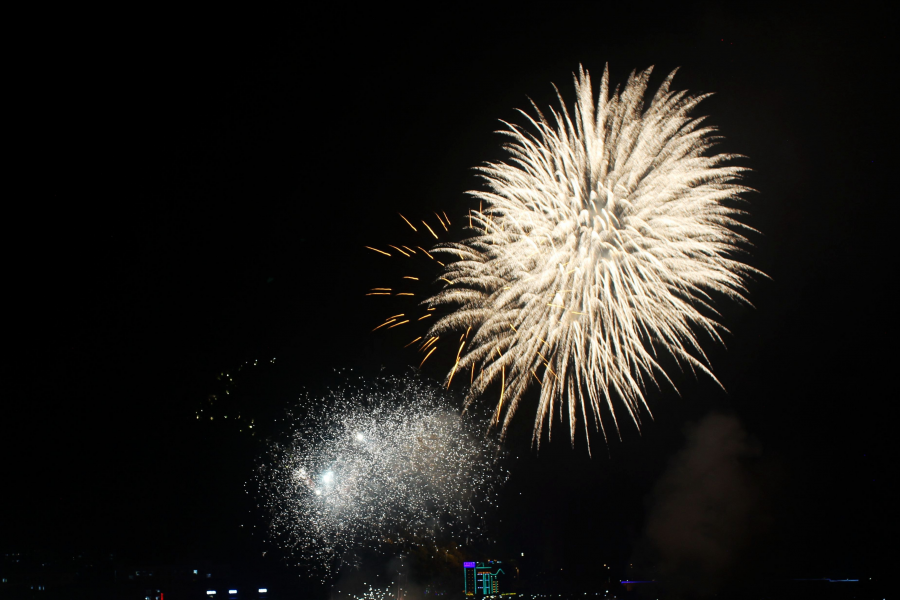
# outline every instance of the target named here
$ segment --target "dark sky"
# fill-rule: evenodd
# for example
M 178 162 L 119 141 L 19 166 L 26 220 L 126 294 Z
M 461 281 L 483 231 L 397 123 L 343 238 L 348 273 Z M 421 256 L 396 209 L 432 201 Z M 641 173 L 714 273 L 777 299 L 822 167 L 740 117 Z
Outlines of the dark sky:
M 553 81 L 571 99 L 571 74 L 581 62 L 598 77 L 608 62 L 613 82 L 623 82 L 631 70 L 655 65 L 652 89 L 676 66 L 675 88 L 716 93 L 699 108 L 726 137 L 719 149 L 746 155 L 749 224 L 759 230 L 749 263 L 772 277 L 751 283 L 752 309 L 722 303 L 722 321 L 731 331 L 727 350 L 706 346 L 725 393 L 707 379 L 675 376 L 680 391 L 649 394 L 655 419 L 645 418 L 642 434 L 628 426 L 606 446 L 598 438 L 588 459 L 582 439 L 573 451 L 562 433 L 537 454 L 529 448 L 532 408 L 525 408 L 510 438 L 511 475 L 496 522 L 497 554 L 538 556 L 588 569 L 598 560 L 666 562 L 665 549 L 648 550 L 672 506 L 752 497 L 744 510 L 710 523 L 755 569 L 801 577 L 860 576 L 883 569 L 895 440 L 890 430 L 892 311 L 886 128 L 891 103 L 886 18 L 875 10 L 822 14 L 693 8 L 657 13 L 649 7 L 615 11 L 596 3 L 523 8 L 423 8 L 421 14 L 342 6 L 265 19 L 160 17 L 123 21 L 117 30 L 104 30 L 87 14 L 32 28 L 15 53 L 6 94 L 19 100 L 9 118 L 24 135 L 4 197 L 6 327 L 0 411 L 4 508 L 0 514 L 0 548 L 116 548 L 146 561 L 219 554 L 225 559 L 256 553 L 259 541 L 238 528 L 258 523 L 243 490 L 260 442 L 195 419 L 195 411 L 222 386 L 215 376 L 252 360 L 278 359 L 242 379 L 236 396 L 263 424 L 303 390 L 317 390 L 333 379 L 332 369 L 351 367 L 371 375 L 417 363 L 401 335 L 368 333 L 390 312 L 364 293 L 399 271 L 362 247 L 395 243 L 408 233 L 396 212 L 418 220 L 443 209 L 456 224 L 470 206 L 462 193 L 479 185 L 471 166 L 501 157 L 498 119 L 513 120 L 531 97 L 542 108 L 554 101 Z M 723 490 L 685 474 L 697 466 L 701 447 L 734 482 Z M 425 374 L 438 378 L 447 364 L 435 360 Z M 738 447 L 720 445 L 722 430 Z

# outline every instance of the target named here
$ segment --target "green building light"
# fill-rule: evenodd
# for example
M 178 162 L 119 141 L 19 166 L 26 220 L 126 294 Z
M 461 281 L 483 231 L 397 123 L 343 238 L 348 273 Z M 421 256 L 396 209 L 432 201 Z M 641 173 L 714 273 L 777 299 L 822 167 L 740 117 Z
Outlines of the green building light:
M 487 563 L 481 562 L 464 562 L 464 592 L 466 596 L 479 596 L 496 595 L 501 594 L 499 582 L 499 574 L 505 574 L 499 565 L 501 561 L 488 561 Z

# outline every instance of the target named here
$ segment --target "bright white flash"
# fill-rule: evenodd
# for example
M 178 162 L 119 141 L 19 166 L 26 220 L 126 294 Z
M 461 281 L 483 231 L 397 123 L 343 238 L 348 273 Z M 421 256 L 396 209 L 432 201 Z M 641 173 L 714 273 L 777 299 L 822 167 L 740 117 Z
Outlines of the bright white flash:
M 566 413 L 573 445 L 577 420 L 592 421 L 606 435 L 603 421 L 623 410 L 639 427 L 646 385 L 672 384 L 660 361 L 665 356 L 673 357 L 680 368 L 713 376 L 698 339 L 700 332 L 720 343 L 725 328 L 717 322 L 712 300 L 722 296 L 746 303 L 745 280 L 758 271 L 736 259 L 750 229 L 736 220 L 743 212 L 735 207 L 746 188 L 736 183 L 747 168 L 722 164 L 738 155 L 706 153 L 719 137 L 689 114 L 707 94 L 696 96 L 669 90 L 675 71 L 668 75 L 646 108 L 643 101 L 651 69 L 631 75 L 623 89 L 610 93 L 608 71 L 604 70 L 596 102 L 588 73 L 580 68 L 575 80 L 574 114 L 567 110 L 560 95 L 561 109 L 526 117 L 529 129 L 507 123 L 509 162 L 490 163 L 479 169 L 490 190 L 470 192 L 484 207 L 470 213 L 473 236 L 460 243 L 444 243 L 434 249 L 448 258 L 440 279 L 449 284 L 425 303 L 431 308 L 448 307 L 453 311 L 435 323 L 426 337 L 446 335 L 450 331 L 471 333 L 450 375 L 463 372 L 473 380 L 467 400 L 470 404 L 493 384 L 500 397 L 492 420 L 504 433 L 528 387 L 538 385 L 541 392 L 532 436 L 539 445 L 545 421 L 550 429 L 554 412 Z
M 328 471 L 323 474 L 322 479 L 323 483 L 327 485 L 328 485 L 332 484 L 334 479 L 334 475 L 332 471 Z

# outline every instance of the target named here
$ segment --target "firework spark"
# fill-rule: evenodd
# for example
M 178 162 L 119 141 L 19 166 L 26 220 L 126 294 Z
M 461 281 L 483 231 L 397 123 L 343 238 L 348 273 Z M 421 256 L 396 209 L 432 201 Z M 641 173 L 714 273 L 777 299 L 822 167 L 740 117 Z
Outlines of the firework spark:
M 570 114 L 558 93 L 561 109 L 545 117 L 535 105 L 536 118 L 522 112 L 536 133 L 514 124 L 507 125 L 509 162 L 490 163 L 479 169 L 490 190 L 469 192 L 483 203 L 467 220 L 476 234 L 461 243 L 442 243 L 431 252 L 457 259 L 444 267 L 441 277 L 450 284 L 424 303 L 430 307 L 449 307 L 452 312 L 435 322 L 425 338 L 472 330 L 450 374 L 473 368 L 469 404 L 495 382 L 502 387 L 493 422 L 505 432 L 527 388 L 537 382 L 541 388 L 533 436 L 538 445 L 546 422 L 549 431 L 555 409 L 567 416 L 573 445 L 579 413 L 589 436 L 589 420 L 606 435 L 600 407 L 607 406 L 619 430 L 613 402 L 616 397 L 638 427 L 647 383 L 672 382 L 658 363 L 661 355 L 672 355 L 680 366 L 712 375 L 697 336 L 701 330 L 720 343 L 725 328 L 715 320 L 711 292 L 746 303 L 745 279 L 758 271 L 734 259 L 747 240 L 742 232 L 753 231 L 736 220 L 743 212 L 732 206 L 747 189 L 736 183 L 746 168 L 721 164 L 737 155 L 705 153 L 715 142 L 714 129 L 688 115 L 705 96 L 669 91 L 674 71 L 667 77 L 645 110 L 643 101 L 651 69 L 630 76 L 623 90 L 609 93 L 608 70 L 604 70 L 596 105 L 588 72 L 578 68 L 574 114 Z
M 483 435 L 483 426 L 460 414 L 445 391 L 415 378 L 387 378 L 370 385 L 347 385 L 329 392 L 325 398 L 307 399 L 296 412 L 303 417 L 290 417 L 291 431 L 286 442 L 273 445 L 259 472 L 259 483 L 273 538 L 303 564 L 321 567 L 327 575 L 336 563 L 355 564 L 363 551 L 376 551 L 386 544 L 401 545 L 425 537 L 431 539 L 444 535 L 477 536 L 484 510 L 493 504 L 496 491 L 506 475 L 497 465 L 496 446 Z
M 396 597 L 390 588 L 374 588 L 370 587 L 367 591 L 360 595 L 354 596 L 354 600 L 391 600 Z

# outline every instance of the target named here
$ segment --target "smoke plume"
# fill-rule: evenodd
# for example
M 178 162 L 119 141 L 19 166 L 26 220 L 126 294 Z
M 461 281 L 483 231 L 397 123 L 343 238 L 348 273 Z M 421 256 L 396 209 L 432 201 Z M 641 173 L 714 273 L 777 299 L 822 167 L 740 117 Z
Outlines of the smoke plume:
M 658 482 L 650 498 L 650 508 L 645 532 L 650 551 L 654 555 L 660 584 L 675 596 L 690 597 L 709 595 L 719 590 L 728 578 L 740 570 L 740 562 L 748 549 L 751 538 L 762 523 L 760 516 L 760 488 L 750 467 L 759 450 L 735 417 L 713 413 L 687 429 L 687 445 L 673 460 Z

